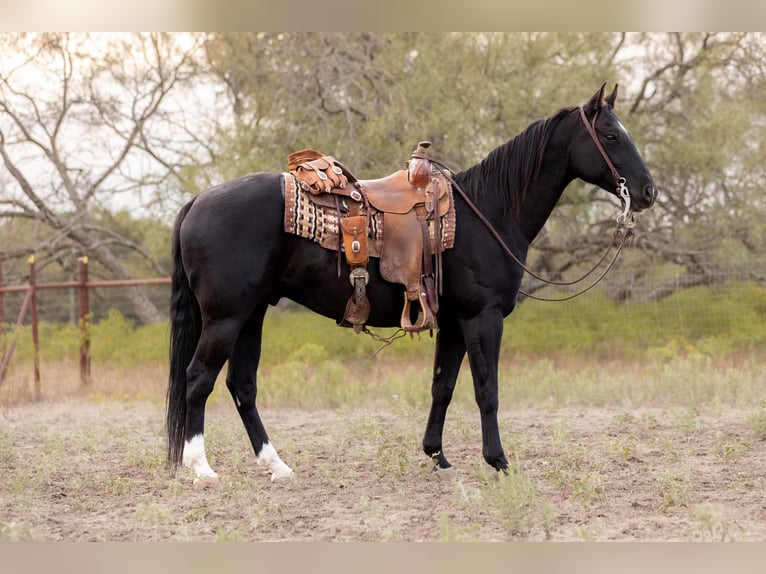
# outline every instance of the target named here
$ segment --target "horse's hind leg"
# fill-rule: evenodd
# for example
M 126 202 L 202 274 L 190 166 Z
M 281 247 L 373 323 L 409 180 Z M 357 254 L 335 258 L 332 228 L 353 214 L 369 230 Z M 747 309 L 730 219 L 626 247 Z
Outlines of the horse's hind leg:
M 240 333 L 229 361 L 229 367 L 226 383 L 242 420 L 253 447 L 258 465 L 266 467 L 271 473 L 271 481 L 294 475 L 292 469 L 282 461 L 270 442 L 256 407 L 257 383 L 257 370 L 260 358 L 263 320 L 268 305 L 262 304 L 257 307 L 248 319 Z
M 222 367 L 232 350 L 240 328 L 240 321 L 231 320 L 204 321 L 201 335 L 193 358 L 187 369 L 187 381 L 186 399 L 187 407 L 185 433 L 186 439 L 183 452 L 183 464 L 191 469 L 195 474 L 195 484 L 201 482 L 206 483 L 217 482 L 217 475 L 209 465 L 206 458 L 204 442 L 204 425 L 206 401 L 213 390 L 216 379 Z

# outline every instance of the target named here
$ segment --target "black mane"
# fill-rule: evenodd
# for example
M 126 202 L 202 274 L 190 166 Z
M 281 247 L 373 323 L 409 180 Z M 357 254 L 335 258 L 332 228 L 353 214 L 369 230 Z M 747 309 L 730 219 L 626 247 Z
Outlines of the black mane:
M 517 135 L 492 151 L 479 163 L 455 176 L 475 198 L 479 190 L 492 189 L 501 196 L 504 212 L 511 208 L 516 217 L 520 213 L 530 182 L 539 175 L 543 156 L 553 131 L 564 118 L 576 110 L 576 106 L 560 110 L 551 116 L 534 122 Z

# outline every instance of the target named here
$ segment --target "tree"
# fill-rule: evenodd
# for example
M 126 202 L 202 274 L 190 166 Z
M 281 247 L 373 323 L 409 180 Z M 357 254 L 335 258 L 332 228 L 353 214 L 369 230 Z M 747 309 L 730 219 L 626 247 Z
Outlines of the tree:
M 431 139 L 434 152 L 458 169 L 467 167 L 533 121 L 556 111 L 558 107 L 583 101 L 603 80 L 621 84 L 617 111 L 626 122 L 655 177 L 660 193 L 656 208 L 641 216 L 628 262 L 667 269 L 673 280 L 650 295 L 661 298 L 679 287 L 721 281 L 723 268 L 763 252 L 766 236 L 763 195 L 759 185 L 764 179 L 766 37 L 751 33 L 523 33 L 459 33 L 335 34 L 286 33 L 282 34 L 222 34 L 209 36 L 205 44 L 210 70 L 225 83 L 238 126 L 217 140 L 227 176 L 250 169 L 279 169 L 290 151 L 311 146 L 336 156 L 363 177 L 376 177 L 399 167 L 419 139 Z M 533 268 L 555 278 L 589 266 L 607 248 L 618 207 L 618 201 L 583 183 L 574 183 L 535 243 L 530 257 Z M 631 285 L 614 285 L 614 297 L 630 296 Z M 531 280 L 528 291 L 541 287 Z
M 41 228 L 33 245 L 6 245 L 0 255 L 40 254 L 40 267 L 74 254 L 85 254 L 100 264 L 113 278 L 131 278 L 133 274 L 115 253 L 117 246 L 140 254 L 152 273 L 168 273 L 145 249 L 105 222 L 103 214 L 122 206 L 143 215 L 181 176 L 183 166 L 194 160 L 200 139 L 188 121 L 191 112 L 175 96 L 183 85 L 197 76 L 193 58 L 195 39 L 164 34 L 118 35 L 23 34 L 2 36 L 0 50 L 4 54 L 0 66 L 0 156 L 6 171 L 0 174 L 0 218 L 7 220 L 20 219 L 36 221 Z M 145 322 L 162 320 L 163 316 L 140 288 L 131 288 L 128 295 L 137 315 Z
M 529 123 L 565 104 L 583 100 L 597 88 L 612 65 L 615 51 L 611 36 L 580 34 L 366 33 L 239 33 L 208 35 L 205 45 L 209 70 L 225 85 L 237 123 L 219 133 L 216 170 L 226 177 L 242 174 L 242 170 L 276 169 L 283 166 L 288 153 L 304 147 L 314 147 L 333 155 L 364 177 L 377 177 L 400 167 L 420 139 L 432 140 L 434 152 L 459 168 L 468 167 Z
M 763 253 L 766 237 L 764 218 L 766 208 L 761 185 L 766 175 L 766 166 L 763 161 L 766 130 L 764 111 L 766 39 L 762 34 L 730 33 L 671 33 L 667 34 L 638 34 L 630 39 L 636 57 L 622 63 L 623 74 L 637 80 L 627 108 L 631 123 L 638 130 L 660 191 L 657 207 L 641 221 L 647 227 L 637 243 L 656 261 L 672 263 L 681 269 L 680 275 L 654 290 L 648 297 L 656 299 L 666 296 L 678 288 L 721 282 L 729 271 L 747 268 L 747 261 Z M 764 277 L 753 273 L 752 278 L 763 282 Z
M 586 100 L 605 79 L 615 76 L 616 60 L 625 35 L 587 34 L 410 33 L 392 34 L 289 33 L 279 34 L 212 34 L 205 43 L 210 69 L 224 82 L 237 118 L 237 130 L 220 134 L 217 170 L 223 169 L 223 179 L 241 174 L 243 170 L 280 169 L 291 151 L 312 146 L 340 159 L 361 177 L 378 177 L 401 167 L 420 139 L 431 140 L 433 153 L 458 170 L 480 161 L 488 152 L 536 120 L 556 111 L 559 107 Z M 606 248 L 603 234 L 594 242 L 571 242 L 568 235 L 555 230 L 568 220 L 557 217 L 537 245 L 551 254 L 563 253 L 567 258 L 538 258 L 536 265 L 555 263 L 553 272 L 560 273 L 595 248 Z M 581 185 L 563 201 L 586 215 L 584 195 Z M 569 226 L 581 233 L 581 221 Z M 603 224 L 603 210 L 594 226 Z M 566 211 L 569 220 L 574 209 Z
M 127 233 L 120 209 L 136 219 L 168 214 L 191 193 L 251 171 L 284 169 L 289 152 L 311 146 L 339 158 L 361 178 L 378 177 L 401 167 L 420 139 L 432 140 L 434 154 L 458 170 L 470 166 L 533 121 L 556 111 L 559 107 L 584 101 L 604 80 L 620 84 L 618 111 L 641 149 L 661 191 L 656 208 L 641 216 L 631 257 L 684 274 L 651 296 L 661 297 L 680 286 L 717 281 L 722 267 L 764 250 L 766 231 L 761 183 L 764 177 L 766 39 L 763 34 L 445 33 L 246 33 L 196 35 L 7 35 L 0 38 L 0 156 L 6 169 L 0 171 L 2 233 L 12 232 L 9 220 L 33 221 L 34 242 L 3 247 L 0 254 L 44 253 L 43 261 L 63 261 L 68 255 L 86 253 L 114 278 L 143 273 L 134 259 L 126 266 L 126 248 L 155 273 L 166 269 L 138 235 Z M 531 250 L 532 268 L 553 276 L 572 275 L 595 260 L 609 243 L 609 230 L 618 211 L 617 200 L 583 183 L 573 184 Z M 156 320 L 160 314 L 136 291 L 133 304 L 145 320 Z M 631 286 L 615 285 L 615 297 L 630 296 Z

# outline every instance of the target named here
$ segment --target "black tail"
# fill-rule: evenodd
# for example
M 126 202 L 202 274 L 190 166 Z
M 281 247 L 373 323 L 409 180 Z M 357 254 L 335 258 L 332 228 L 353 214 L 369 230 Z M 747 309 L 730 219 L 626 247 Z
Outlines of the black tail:
M 194 201 L 193 199 L 181 209 L 175 223 L 172 238 L 172 247 L 173 267 L 171 279 L 170 320 L 169 382 L 166 399 L 167 463 L 174 472 L 181 462 L 185 440 L 187 368 L 193 357 L 201 333 L 201 319 L 199 305 L 190 287 L 182 261 L 180 243 L 180 227 Z

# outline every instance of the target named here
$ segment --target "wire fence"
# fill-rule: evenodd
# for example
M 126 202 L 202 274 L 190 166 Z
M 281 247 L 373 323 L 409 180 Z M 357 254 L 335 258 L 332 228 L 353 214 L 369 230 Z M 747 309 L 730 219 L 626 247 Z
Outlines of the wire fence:
M 766 258 L 735 261 L 696 273 L 668 265 L 618 266 L 598 286 L 574 300 L 560 303 L 521 300 L 517 310 L 509 320 L 506 337 L 509 346 L 545 352 L 565 348 L 578 353 L 608 348 L 616 338 L 632 340 L 638 349 L 675 342 L 703 343 L 730 350 L 766 349 Z M 86 316 L 88 324 L 96 324 L 116 312 L 137 326 L 140 322 L 127 295 L 128 282 L 110 281 L 89 281 L 74 274 L 69 281 L 37 285 L 34 298 L 35 312 L 22 313 L 29 285 L 3 286 L 0 278 L 0 335 L 7 341 L 0 345 L 0 357 L 7 351 L 9 335 L 16 324 L 30 326 L 36 318 L 43 322 L 81 327 Z M 138 281 L 151 302 L 166 316 L 169 302 L 169 281 L 166 277 Z M 571 291 L 558 287 L 542 288 L 527 278 L 523 286 L 539 295 L 558 298 L 568 295 Z M 287 302 L 281 307 L 298 309 L 297 305 Z M 87 307 L 83 308 L 83 295 L 88 297 Z M 89 359 L 81 357 L 82 364 L 86 366 Z
M 566 346 L 581 350 L 589 345 L 606 347 L 618 337 L 634 338 L 637 346 L 646 347 L 671 343 L 692 344 L 707 344 L 712 350 L 716 344 L 720 352 L 766 348 L 766 258 L 752 258 L 745 260 L 734 260 L 694 271 L 671 265 L 622 266 L 611 271 L 605 280 L 591 291 L 574 300 L 562 303 L 523 301 L 515 315 L 524 318 L 524 328 L 540 325 L 552 346 Z M 547 287 L 535 293 L 558 298 L 568 295 L 570 290 Z M 533 289 L 538 285 L 525 279 L 525 286 Z

